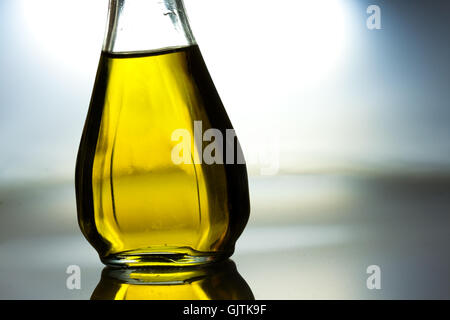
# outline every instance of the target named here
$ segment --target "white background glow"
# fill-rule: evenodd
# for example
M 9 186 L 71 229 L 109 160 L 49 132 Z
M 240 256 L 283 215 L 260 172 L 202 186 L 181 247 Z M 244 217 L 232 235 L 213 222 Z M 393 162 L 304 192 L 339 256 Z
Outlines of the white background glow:
M 324 78 L 330 77 L 343 58 L 350 36 L 350 29 L 347 24 L 346 9 L 340 0 L 288 0 L 283 2 L 250 0 L 244 1 L 233 0 L 228 1 L 185 0 L 193 30 L 205 56 L 206 61 L 243 145 L 251 172 L 260 172 L 260 158 L 269 143 L 270 149 L 265 153 L 293 147 L 279 143 L 282 136 L 280 125 L 288 120 L 302 116 L 300 106 L 293 108 L 283 100 L 290 96 L 296 96 L 306 90 L 315 90 Z M 31 38 L 43 59 L 48 60 L 62 68 L 62 72 L 68 72 L 75 79 L 85 82 L 95 69 L 104 34 L 108 1 L 102 0 L 80 0 L 76 2 L 56 0 L 20 0 L 21 8 L 25 25 Z M 252 118 L 258 120 L 249 123 Z
M 424 45 L 414 52 L 412 42 L 403 41 L 402 29 L 392 27 L 403 20 L 391 21 L 391 26 L 384 24 L 381 31 L 369 32 L 366 27 L 366 7 L 355 0 L 289 0 L 281 1 L 247 0 L 185 0 L 192 27 L 214 81 L 242 144 L 251 173 L 260 174 L 260 155 L 277 150 L 281 172 L 293 173 L 363 166 L 405 168 L 404 163 L 416 166 L 431 164 L 446 167 L 449 149 L 445 119 L 445 98 L 440 98 L 444 94 L 445 74 L 436 71 L 440 68 L 421 63 L 421 50 L 434 50 Z M 8 156 L 0 159 L 0 177 L 13 179 L 33 177 L 42 178 L 55 176 L 72 178 L 77 149 L 91 94 L 106 25 L 108 0 L 3 0 L 1 4 L 2 25 L 0 42 L 3 52 L 0 62 L 4 76 L 1 80 L 0 148 Z M 429 63 L 440 63 L 438 56 Z

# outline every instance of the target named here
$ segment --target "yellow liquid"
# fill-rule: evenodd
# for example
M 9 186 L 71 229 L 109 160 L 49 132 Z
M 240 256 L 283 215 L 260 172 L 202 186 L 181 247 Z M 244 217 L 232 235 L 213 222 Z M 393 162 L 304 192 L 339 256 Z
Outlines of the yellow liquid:
M 249 286 L 239 274 L 233 262 L 231 261 L 225 261 L 224 263 L 214 264 L 207 268 L 182 268 L 187 270 L 150 269 L 115 269 L 105 268 L 100 281 L 93 293 L 91 297 L 92 300 L 253 300 L 254 296 Z
M 86 237 L 97 250 L 103 262 L 110 264 L 125 264 L 131 266 L 149 265 L 194 264 L 206 262 L 230 256 L 234 250 L 234 244 L 248 220 L 249 206 L 247 178 L 245 164 L 194 164 L 174 164 L 171 156 L 173 148 L 181 142 L 172 140 L 173 131 L 186 128 L 191 134 L 191 156 L 198 158 L 206 144 L 197 145 L 194 140 L 194 121 L 202 121 L 203 131 L 212 128 L 219 129 L 225 138 L 225 130 L 232 127 L 210 77 L 197 46 L 192 46 L 168 51 L 144 54 L 123 54 L 117 55 L 102 53 L 99 69 L 78 155 L 76 175 L 77 204 L 80 227 Z

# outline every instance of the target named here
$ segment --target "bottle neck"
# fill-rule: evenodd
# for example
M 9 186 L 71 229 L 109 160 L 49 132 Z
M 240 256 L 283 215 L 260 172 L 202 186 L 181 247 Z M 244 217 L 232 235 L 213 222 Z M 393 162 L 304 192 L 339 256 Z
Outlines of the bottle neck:
M 103 47 L 103 51 L 111 53 L 127 53 L 159 51 L 163 49 L 184 47 L 196 44 L 194 37 L 190 28 L 188 20 L 182 0 L 110 0 L 107 31 Z

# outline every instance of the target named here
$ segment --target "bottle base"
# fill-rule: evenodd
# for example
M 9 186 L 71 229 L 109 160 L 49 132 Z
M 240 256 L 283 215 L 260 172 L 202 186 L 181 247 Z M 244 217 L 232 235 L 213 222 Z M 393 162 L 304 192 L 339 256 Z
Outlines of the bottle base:
M 155 267 L 159 266 L 170 267 L 193 266 L 207 264 L 224 260 L 230 257 L 233 253 L 214 253 L 210 252 L 206 253 L 200 253 L 190 249 L 191 253 L 169 252 L 147 252 L 143 253 L 141 252 L 137 253 L 128 251 L 123 253 L 113 254 L 101 258 L 102 263 L 108 266 L 119 267 Z

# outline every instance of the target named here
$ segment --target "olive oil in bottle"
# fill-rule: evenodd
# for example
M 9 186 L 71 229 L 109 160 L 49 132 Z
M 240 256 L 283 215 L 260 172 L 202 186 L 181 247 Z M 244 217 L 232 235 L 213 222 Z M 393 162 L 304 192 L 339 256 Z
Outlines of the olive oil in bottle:
M 100 60 L 99 67 L 77 159 L 76 174 L 76 188 L 79 225 L 84 235 L 99 253 L 104 264 L 132 266 L 169 265 L 193 265 L 224 259 L 233 253 L 235 243 L 245 226 L 249 216 L 248 184 L 245 164 L 221 162 L 209 164 L 198 160 L 207 143 L 197 140 L 194 123 L 202 123 L 202 130 L 215 129 L 224 136 L 232 127 L 197 46 L 185 19 L 182 3 L 177 0 L 165 1 L 161 15 L 170 8 L 179 19 L 172 19 L 170 26 L 185 33 L 184 42 L 176 38 L 173 45 L 161 47 L 154 45 L 143 51 L 139 43 L 129 44 L 117 30 L 121 13 L 138 12 L 135 6 L 127 11 L 127 4 L 133 1 L 110 1 L 110 28 Z M 179 141 L 173 138 L 179 128 L 189 133 L 189 154 L 193 161 L 174 163 L 172 155 Z M 225 156 L 230 152 L 224 145 L 221 153 Z M 126 50 L 117 50 L 124 42 Z M 168 27 L 168 34 L 175 31 Z

